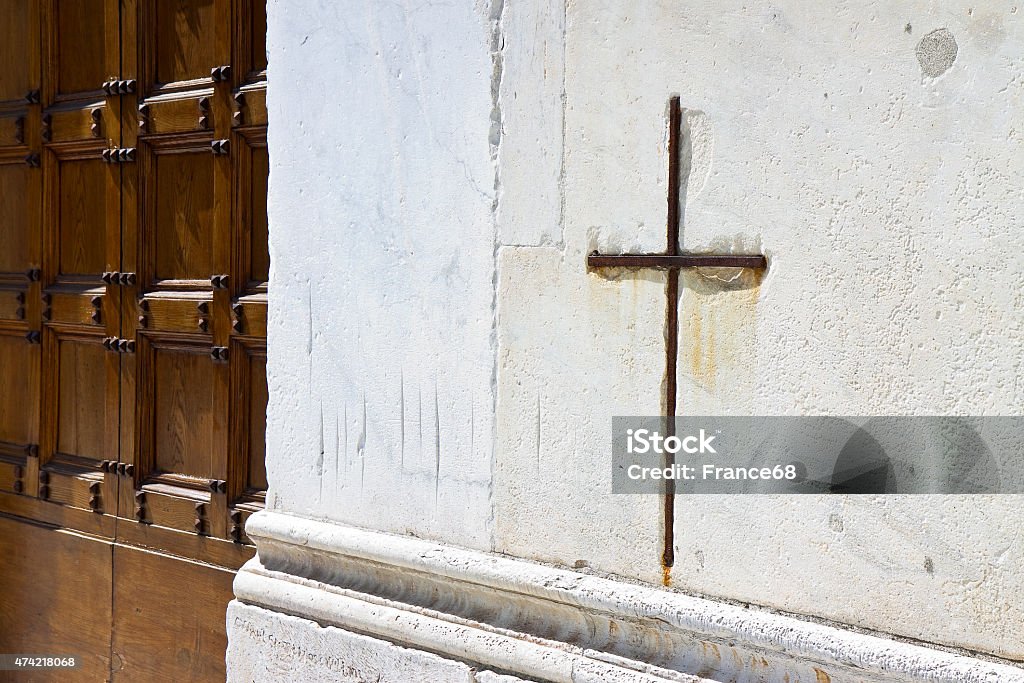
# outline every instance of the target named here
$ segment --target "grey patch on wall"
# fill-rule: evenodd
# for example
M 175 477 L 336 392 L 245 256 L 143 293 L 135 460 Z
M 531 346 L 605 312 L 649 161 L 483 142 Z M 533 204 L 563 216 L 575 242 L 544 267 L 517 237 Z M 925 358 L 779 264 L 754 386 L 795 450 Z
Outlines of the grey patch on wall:
M 955 62 L 958 52 L 958 45 L 952 33 L 944 28 L 933 31 L 924 36 L 919 42 L 916 48 L 916 55 L 924 76 L 932 78 L 938 77 L 950 69 Z

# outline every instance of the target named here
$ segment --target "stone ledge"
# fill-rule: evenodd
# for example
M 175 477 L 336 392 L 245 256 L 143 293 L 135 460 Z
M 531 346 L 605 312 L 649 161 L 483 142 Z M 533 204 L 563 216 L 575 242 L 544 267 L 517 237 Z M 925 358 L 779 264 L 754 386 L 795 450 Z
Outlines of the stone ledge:
M 848 631 L 780 615 L 454 547 L 265 511 L 250 517 L 246 532 L 256 543 L 259 555 L 242 568 L 235 582 L 235 597 L 242 603 L 292 615 L 475 666 L 536 680 L 575 683 L 586 681 L 776 681 L 788 683 L 926 681 L 933 683 L 1024 683 L 1024 669 L 913 644 Z M 229 618 L 229 638 L 237 637 Z

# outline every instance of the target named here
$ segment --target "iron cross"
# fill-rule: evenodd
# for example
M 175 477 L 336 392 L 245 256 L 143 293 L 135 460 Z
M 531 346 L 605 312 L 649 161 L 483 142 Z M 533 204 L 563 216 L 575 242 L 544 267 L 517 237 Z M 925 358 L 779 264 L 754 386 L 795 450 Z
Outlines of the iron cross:
M 663 398 L 666 437 L 673 434 L 676 411 L 678 334 L 679 270 L 683 268 L 706 267 L 734 267 L 764 269 L 767 265 L 765 255 L 703 254 L 680 254 L 680 186 L 679 167 L 681 124 L 680 97 L 673 96 L 669 104 L 667 230 L 666 252 L 659 254 L 631 254 L 609 255 L 594 252 L 588 256 L 587 266 L 592 269 L 611 268 L 652 268 L 668 270 L 666 318 L 667 335 L 666 346 L 666 369 L 665 394 Z M 673 480 L 666 480 L 664 507 L 665 518 L 662 561 L 668 583 L 668 573 L 674 562 L 674 502 L 675 488 Z M 665 454 L 666 466 L 674 465 L 674 455 Z

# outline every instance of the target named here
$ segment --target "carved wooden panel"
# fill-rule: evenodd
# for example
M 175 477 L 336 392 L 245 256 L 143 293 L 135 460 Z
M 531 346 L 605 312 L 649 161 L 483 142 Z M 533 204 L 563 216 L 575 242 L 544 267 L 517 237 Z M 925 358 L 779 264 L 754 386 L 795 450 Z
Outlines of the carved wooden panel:
M 151 17 L 154 22 L 153 58 L 155 63 L 154 83 L 163 84 L 187 81 L 209 77 L 211 67 L 226 64 L 217 45 L 215 0 L 162 0 L 156 3 Z
M 47 113 L 48 121 L 46 128 L 50 142 L 55 143 L 89 139 L 101 140 L 113 143 L 116 138 L 116 116 L 111 113 L 103 101 L 90 101 L 81 106 L 70 108 L 52 109 Z M 108 139 L 107 133 L 115 133 Z M 95 159 L 101 159 L 98 154 Z
M 110 457 L 105 437 L 110 427 L 106 419 L 107 365 L 108 354 L 97 340 L 69 339 L 58 342 L 57 360 L 58 366 L 57 438 L 56 443 L 58 452 L 100 460 Z
M 52 64 L 54 75 L 53 81 L 58 99 L 71 94 L 98 91 L 107 77 L 108 60 L 106 54 L 108 47 L 105 22 L 105 0 L 54 0 L 52 7 L 54 18 L 52 26 L 54 31 L 53 40 L 55 60 Z M 115 51 L 117 46 L 110 46 Z
M 33 199 L 30 190 L 31 176 L 39 174 L 37 170 L 28 168 L 21 157 L 7 162 L 0 161 L 0 225 L 3 247 L 0 251 L 0 272 L 23 274 L 27 271 L 32 261 L 32 240 L 37 238 L 38 232 L 31 219 L 30 203 Z
M 106 268 L 106 213 L 105 190 L 107 168 L 96 154 L 86 158 L 59 162 L 57 176 L 59 204 L 57 218 L 57 242 L 59 250 L 59 273 L 63 275 L 74 274 L 101 274 Z
M 0 387 L 4 387 L 0 394 L 0 440 L 19 448 L 36 442 L 38 418 L 39 356 L 39 346 L 28 342 L 24 333 L 0 331 Z
M 230 497 L 239 502 L 249 502 L 262 501 L 266 489 L 265 450 L 266 409 L 268 400 L 266 373 L 266 341 L 258 338 L 249 338 L 239 335 L 233 339 L 231 350 L 232 362 L 232 380 L 231 395 L 236 399 L 233 408 L 230 441 L 231 448 L 229 477 Z
M 119 216 L 110 210 L 118 205 L 119 175 L 117 168 L 101 161 L 102 141 L 88 139 L 62 143 L 50 143 L 44 157 L 46 162 L 44 204 L 46 262 L 43 271 L 44 286 L 50 290 L 54 284 L 71 282 L 86 286 L 102 285 L 101 274 L 107 270 L 116 270 L 119 259 Z
M 262 499 L 264 407 L 253 413 L 265 393 L 266 284 L 268 270 L 265 192 L 268 168 L 263 91 L 265 87 L 265 36 L 252 36 L 253 27 L 265 26 L 263 3 L 183 0 L 160 4 L 130 1 L 125 5 L 136 22 L 127 29 L 136 36 L 139 48 L 124 61 L 137 64 L 142 85 L 133 106 L 127 106 L 122 144 L 139 148 L 139 165 L 125 169 L 122 243 L 127 261 L 141 274 L 135 312 L 121 317 L 123 333 L 140 341 L 121 393 L 137 396 L 132 406 L 122 406 L 123 421 L 133 411 L 128 431 L 122 426 L 122 451 L 134 450 L 135 476 L 132 508 L 144 526 L 188 529 L 205 536 L 240 541 L 244 538 L 231 519 L 231 501 L 257 506 Z M 245 98 L 254 93 L 256 119 Z M 250 478 L 249 453 L 256 471 Z M 217 30 L 218 21 L 232 30 Z
M 250 262 L 250 279 L 260 282 L 266 282 L 269 278 L 269 254 L 268 245 L 269 235 L 267 205 L 267 197 L 269 169 L 269 158 L 267 149 L 264 145 L 254 147 L 252 154 L 250 199 L 251 203 Z
M 211 332 L 212 298 L 210 293 L 181 294 L 177 293 L 161 293 L 147 293 L 138 304 L 138 315 L 135 321 L 138 327 L 150 332 L 168 331 L 190 332 L 209 336 Z
M 21 328 L 21 323 L 25 318 L 27 314 L 26 308 L 27 296 L 24 289 L 14 285 L 7 288 L 0 288 L 0 323 L 8 322 L 16 328 Z
M 246 288 L 251 291 L 264 291 L 269 275 L 269 267 L 267 201 L 267 187 L 269 172 L 269 162 L 264 129 L 254 131 L 243 130 L 240 136 L 244 144 L 240 146 L 237 168 L 236 219 L 236 242 L 240 259 L 235 268 L 243 275 Z
M 154 150 L 154 157 L 149 167 L 151 176 L 143 180 L 144 201 L 149 201 L 148 225 L 152 226 L 152 234 L 146 234 L 145 226 L 141 236 L 148 252 L 149 261 L 145 272 L 152 272 L 152 281 L 169 280 L 198 280 L 208 284 L 210 275 L 219 272 L 214 261 L 214 161 L 208 141 L 204 140 L 197 144 L 173 148 L 159 147 Z
M 267 123 L 266 92 L 266 81 L 248 85 L 242 86 L 234 96 L 233 117 L 233 124 L 238 127 L 253 126 L 265 127 Z
M 226 419 L 213 404 L 218 371 L 206 347 L 168 346 L 153 344 L 153 367 L 143 369 L 152 373 L 153 427 L 153 473 L 181 474 L 207 480 L 215 477 L 215 454 L 226 440 L 224 427 Z
M 147 99 L 138 112 L 138 133 L 143 136 L 150 135 L 163 135 L 168 133 L 212 130 L 214 126 L 213 115 L 213 90 L 208 87 L 165 96 Z M 208 141 L 205 151 L 209 152 Z
M 31 58 L 36 52 L 32 37 L 36 30 L 37 2 L 25 0 L 4 0 L 0 5 L 3 19 L 0 23 L 0 72 L 3 76 L 0 80 L 0 101 L 24 100 L 26 92 L 39 87 L 38 78 L 34 72 L 39 63 Z
M 0 632 L 21 638 L 9 643 L 16 651 L 69 651 L 86 657 L 81 680 L 223 680 L 223 609 L 230 596 L 231 573 L 181 559 L 186 557 L 234 569 L 253 554 L 242 529 L 246 518 L 262 505 L 266 391 L 265 361 L 267 280 L 265 11 L 260 0 L 0 0 L 0 388 L 0 555 L 11 560 L 0 564 Z
M 266 357 L 264 351 L 264 355 L 251 357 L 249 367 L 249 382 L 248 409 L 249 419 L 248 432 L 245 436 L 249 451 L 247 455 L 247 488 L 251 491 L 265 491 L 267 487 L 265 456 L 266 411 L 269 397 L 266 374 Z
M 6 116 L 0 116 L 0 149 L 11 147 L 16 147 L 24 145 L 26 134 L 26 118 L 23 111 L 16 110 L 13 112 L 5 112 Z
M 250 0 L 249 4 L 250 18 L 250 30 L 248 34 L 250 44 L 250 60 L 248 66 L 249 78 L 265 76 L 265 71 L 267 67 L 266 40 L 267 27 L 266 4 L 262 2 Z

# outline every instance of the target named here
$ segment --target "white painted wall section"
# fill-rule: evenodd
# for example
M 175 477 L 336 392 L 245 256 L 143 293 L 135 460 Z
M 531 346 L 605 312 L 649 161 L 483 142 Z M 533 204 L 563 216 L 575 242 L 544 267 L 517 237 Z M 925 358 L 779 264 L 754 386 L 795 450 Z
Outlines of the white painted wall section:
M 493 214 L 495 171 L 491 141 L 492 24 L 489 5 L 466 3 L 339 3 L 320 0 L 268 3 L 270 80 L 278 85 L 268 94 L 272 164 L 269 197 L 272 273 L 269 334 L 268 478 L 271 483 L 269 506 L 319 518 L 452 540 L 471 546 L 488 548 L 493 421 L 495 224 Z

